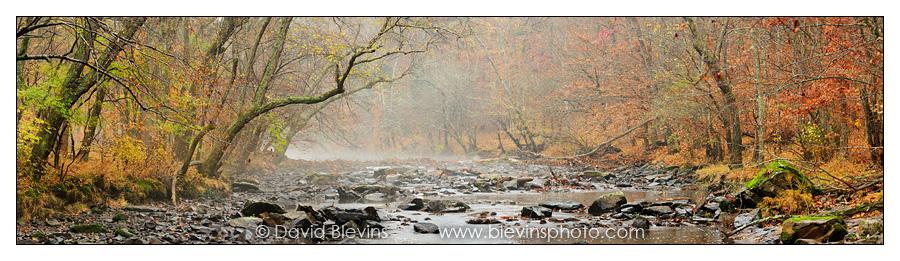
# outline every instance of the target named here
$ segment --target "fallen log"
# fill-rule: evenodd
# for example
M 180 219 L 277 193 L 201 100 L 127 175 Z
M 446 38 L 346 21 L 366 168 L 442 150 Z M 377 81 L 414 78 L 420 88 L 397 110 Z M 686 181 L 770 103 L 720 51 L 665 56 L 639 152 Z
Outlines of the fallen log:
M 658 117 L 651 117 L 634 126 L 617 135 L 612 138 L 605 141 L 599 144 L 589 151 L 589 152 L 581 154 L 565 157 L 550 157 L 556 159 L 571 159 L 583 157 L 590 155 L 595 153 L 601 149 L 607 146 L 611 143 L 621 138 L 643 126 L 656 119 Z

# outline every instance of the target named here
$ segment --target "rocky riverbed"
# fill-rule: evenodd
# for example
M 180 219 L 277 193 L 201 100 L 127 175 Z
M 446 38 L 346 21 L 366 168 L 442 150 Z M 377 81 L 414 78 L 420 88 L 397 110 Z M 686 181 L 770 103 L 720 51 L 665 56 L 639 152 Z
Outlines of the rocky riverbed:
M 696 192 L 693 171 L 650 164 L 605 170 L 526 164 L 513 158 L 489 161 L 446 162 L 427 166 L 368 166 L 327 173 L 304 171 L 237 176 L 232 186 L 234 191 L 229 197 L 181 201 L 178 205 L 164 204 L 95 209 L 90 213 L 17 223 L 17 244 L 284 244 L 331 243 L 396 244 L 520 243 L 555 244 L 659 244 L 778 243 L 778 231 L 769 227 L 747 229 L 734 236 L 734 241 L 725 240 L 719 227 L 726 219 L 738 223 L 732 197 Z M 481 235 L 447 236 L 448 229 L 464 230 Z

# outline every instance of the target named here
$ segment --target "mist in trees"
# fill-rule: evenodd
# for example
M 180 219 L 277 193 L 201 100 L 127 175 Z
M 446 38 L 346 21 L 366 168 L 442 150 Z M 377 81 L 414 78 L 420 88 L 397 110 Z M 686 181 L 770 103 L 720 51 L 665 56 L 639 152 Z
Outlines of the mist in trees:
M 132 18 L 58 17 L 17 17 L 16 83 L 17 177 L 37 182 L 49 176 L 62 180 L 82 164 L 105 165 L 169 181 L 193 171 L 206 178 L 217 178 L 222 174 L 250 171 L 259 164 L 276 167 L 292 157 L 322 153 L 351 157 L 350 152 L 377 158 L 405 157 L 462 158 L 514 155 L 521 157 L 579 157 L 616 163 L 626 158 L 650 161 L 673 154 L 692 164 L 726 164 L 733 168 L 786 156 L 819 163 L 838 158 L 883 165 L 884 48 L 883 17 L 626 17 L 387 18 L 147 17 Z

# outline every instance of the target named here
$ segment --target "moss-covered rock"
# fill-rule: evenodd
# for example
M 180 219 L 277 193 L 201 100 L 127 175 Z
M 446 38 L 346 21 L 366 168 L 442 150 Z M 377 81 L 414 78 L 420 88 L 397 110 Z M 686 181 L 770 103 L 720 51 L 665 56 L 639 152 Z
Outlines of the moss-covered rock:
M 112 217 L 112 219 L 115 223 L 116 222 L 118 221 L 127 219 L 127 218 L 124 214 L 120 213 L 116 214 Z
M 588 210 L 589 214 L 594 215 L 600 215 L 604 213 L 609 212 L 615 211 L 618 207 L 627 203 L 626 197 L 623 192 L 620 191 L 616 192 L 602 195 L 595 199 L 591 205 Z
M 734 195 L 740 202 L 740 206 L 744 208 L 755 208 L 757 204 L 764 198 L 769 197 L 776 197 L 781 191 L 788 190 L 795 190 L 804 193 L 809 193 L 813 195 L 821 195 L 824 193 L 795 167 L 788 162 L 779 160 L 772 163 L 765 169 L 759 172 L 755 178 L 744 184 L 743 188 Z
M 126 230 L 121 228 L 117 228 L 119 229 L 114 230 L 114 235 L 119 236 L 119 235 L 124 237 L 127 238 L 132 237 L 133 235 L 133 234 Z
M 42 232 L 32 233 L 31 237 L 41 240 L 43 240 L 47 238 L 46 234 Z
M 780 240 L 785 244 L 795 244 L 800 239 L 810 239 L 819 242 L 834 242 L 843 240 L 847 233 L 847 226 L 842 217 L 800 217 L 787 219 L 783 222 Z
M 77 225 L 70 227 L 70 231 L 76 233 L 104 233 L 109 231 L 101 225 L 99 224 L 91 224 L 89 225 Z

